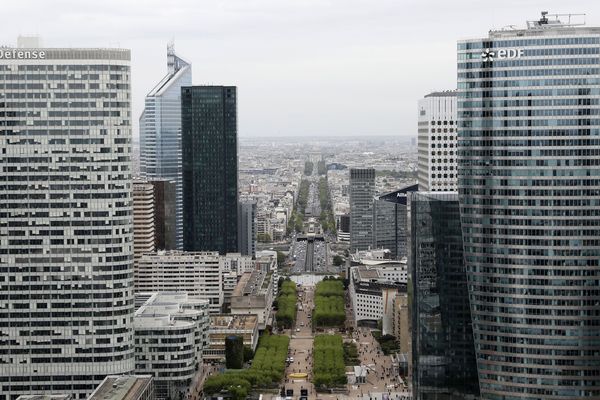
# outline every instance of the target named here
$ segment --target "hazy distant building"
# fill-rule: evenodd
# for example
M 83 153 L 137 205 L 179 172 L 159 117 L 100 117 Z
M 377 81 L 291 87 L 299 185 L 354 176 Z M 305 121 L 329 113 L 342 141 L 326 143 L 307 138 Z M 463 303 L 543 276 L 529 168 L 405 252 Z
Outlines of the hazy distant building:
M 106 375 L 129 373 L 134 369 L 132 319 L 133 315 L 133 226 L 132 219 L 130 50 L 121 49 L 71 48 L 41 48 L 32 38 L 27 38 L 28 48 L 2 48 L 3 53 L 10 52 L 17 55 L 0 59 L 2 73 L 0 139 L 0 338 L 0 400 L 14 399 L 22 394 L 68 393 L 79 399 L 86 399 Z
M 458 42 L 459 134 L 459 191 L 465 254 L 468 269 L 474 334 L 477 351 L 482 399 L 584 399 L 600 398 L 600 70 L 600 27 L 575 26 L 570 15 L 562 22 L 543 13 L 541 19 L 528 22 L 526 29 L 491 30 L 485 37 Z
M 373 197 L 375 193 L 375 170 L 371 168 L 367 168 L 361 169 L 353 167 L 350 171 L 349 187 L 350 185 L 350 249 L 352 253 L 358 250 L 366 250 L 372 246 L 373 230 Z
M 457 91 L 446 91 L 444 92 L 434 92 L 425 96 L 418 104 L 419 113 L 418 120 L 418 177 L 419 191 L 457 191 L 457 166 L 456 162 L 457 132 Z
M 397 191 L 374 197 L 373 210 L 373 248 L 378 249 L 389 249 L 393 258 L 398 259 L 407 256 L 407 194 L 418 190 L 418 185 L 411 185 Z
M 140 137 L 140 168 L 142 177 L 148 180 L 166 179 L 175 183 L 176 212 L 176 240 L 178 249 L 183 249 L 183 199 L 182 170 L 181 131 L 181 87 L 192 85 L 192 70 L 190 64 L 175 54 L 173 45 L 169 45 L 167 49 L 167 74 L 147 95 L 145 99 L 145 107 L 139 121 Z
M 244 255 L 248 255 L 252 257 L 256 257 L 257 226 L 257 202 L 254 200 L 241 200 L 238 205 L 238 252 Z
M 467 285 L 467 272 L 463 257 L 463 247 L 458 199 L 457 193 L 421 192 L 409 193 L 410 223 L 409 266 L 411 275 L 412 293 L 412 322 L 413 396 L 417 400 L 465 399 L 479 394 L 478 381 Z
M 183 152 L 184 212 L 184 249 L 188 251 L 217 251 L 221 254 L 237 251 L 238 243 L 238 196 L 237 111 L 236 88 L 231 86 L 194 86 L 182 88 L 182 130 Z

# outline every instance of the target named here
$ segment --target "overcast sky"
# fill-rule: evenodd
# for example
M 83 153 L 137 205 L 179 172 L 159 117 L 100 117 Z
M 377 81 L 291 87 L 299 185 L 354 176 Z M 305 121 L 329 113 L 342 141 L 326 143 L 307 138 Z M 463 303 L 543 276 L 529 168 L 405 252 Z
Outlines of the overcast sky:
M 491 29 L 512 25 L 523 26 L 526 20 L 538 19 L 541 9 L 553 13 L 587 13 L 587 25 L 600 26 L 600 0 L 503 0 L 499 1 L 449 0 L 66 0 L 2 0 L 2 24 L 0 28 L 0 44 L 15 45 L 18 34 L 39 34 L 46 47 L 121 47 L 132 49 L 132 68 L 134 133 L 137 137 L 137 120 L 142 110 L 144 96 L 166 72 L 166 44 L 173 39 L 178 54 L 192 63 L 194 84 L 238 85 L 239 136 L 381 135 L 416 135 L 417 100 L 431 91 L 453 89 L 456 85 L 456 40 L 483 36 Z

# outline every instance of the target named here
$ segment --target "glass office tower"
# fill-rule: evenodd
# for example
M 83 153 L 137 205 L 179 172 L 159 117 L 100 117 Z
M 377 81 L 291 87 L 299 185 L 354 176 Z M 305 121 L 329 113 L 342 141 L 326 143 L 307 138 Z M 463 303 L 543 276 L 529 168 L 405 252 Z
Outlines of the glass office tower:
M 350 168 L 349 186 L 350 224 L 350 251 L 353 253 L 357 251 L 367 250 L 373 245 L 373 197 L 375 193 L 375 170 L 371 168 Z
M 149 181 L 160 180 L 167 180 L 175 184 L 175 200 L 176 204 L 175 213 L 175 237 L 177 249 L 183 249 L 183 199 L 182 176 L 181 123 L 181 87 L 192 85 L 192 72 L 191 65 L 176 54 L 171 43 L 167 49 L 167 61 L 168 73 L 147 95 L 145 99 L 145 107 L 139 121 L 140 127 L 140 170 L 142 177 Z
M 217 251 L 221 254 L 238 251 L 238 167 L 237 144 L 237 110 L 236 87 L 228 86 L 193 86 L 182 88 L 182 123 L 183 171 L 184 249 L 188 251 Z
M 373 200 L 373 248 L 378 249 L 389 249 L 394 259 L 401 259 L 407 256 L 407 199 L 408 193 L 413 192 L 418 190 L 418 184 L 408 186 L 396 191 L 379 196 L 375 196 Z
M 482 397 L 489 399 L 575 399 L 600 397 L 600 62 L 600 29 L 566 24 L 543 13 L 541 20 L 529 22 L 527 28 L 491 31 L 488 37 L 458 42 L 459 188 L 465 256 L 468 268 L 473 324 Z
M 412 312 L 413 379 L 413 395 L 416 400 L 459 400 L 476 398 L 479 392 L 467 286 L 466 268 L 463 260 L 462 241 L 458 197 L 456 192 L 413 192 L 406 193 L 409 199 L 409 262 L 412 290 L 411 304 Z
M 86 399 L 107 375 L 130 373 L 134 370 L 133 324 L 133 241 L 131 160 L 130 51 L 122 49 L 60 48 L 17 48 L 23 57 L 0 60 L 0 248 L 0 400 L 13 399 L 23 394 L 70 394 L 79 399 Z

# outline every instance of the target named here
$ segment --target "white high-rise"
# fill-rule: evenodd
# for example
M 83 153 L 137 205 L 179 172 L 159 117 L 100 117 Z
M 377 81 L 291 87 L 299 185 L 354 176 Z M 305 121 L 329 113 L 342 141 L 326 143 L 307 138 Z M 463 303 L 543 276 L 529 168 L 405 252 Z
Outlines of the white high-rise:
M 182 174 L 181 123 L 181 86 L 192 86 L 192 72 L 190 64 L 175 54 L 172 43 L 167 50 L 167 59 L 168 73 L 147 95 L 145 101 L 145 107 L 139 121 L 140 127 L 140 167 L 142 176 L 148 180 L 165 179 L 176 183 L 176 244 L 178 249 L 183 249 L 183 197 Z
M 419 115 L 418 120 L 418 182 L 420 191 L 457 191 L 457 166 L 456 161 L 457 129 L 457 98 L 456 91 L 446 91 L 444 92 L 434 92 L 427 95 L 418 102 Z
M 6 400 L 25 394 L 72 393 L 77 398 L 86 398 L 107 375 L 129 373 L 134 370 L 133 325 L 133 242 L 131 176 L 130 57 L 130 51 L 121 49 L 61 48 L 32 48 L 35 43 L 28 48 L 3 48 L 0 60 L 0 106 L 2 113 L 0 134 L 0 400 Z

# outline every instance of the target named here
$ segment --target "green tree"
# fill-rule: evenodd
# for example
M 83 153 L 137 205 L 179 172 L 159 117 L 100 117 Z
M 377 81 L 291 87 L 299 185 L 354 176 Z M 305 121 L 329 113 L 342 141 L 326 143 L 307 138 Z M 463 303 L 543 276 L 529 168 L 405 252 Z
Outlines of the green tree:
M 251 347 L 247 345 L 244 345 L 243 350 L 243 356 L 244 362 L 247 362 L 253 359 L 254 357 L 254 353 Z
M 333 258 L 333 265 L 336 266 L 340 266 L 344 264 L 344 259 L 339 255 L 335 255 Z

